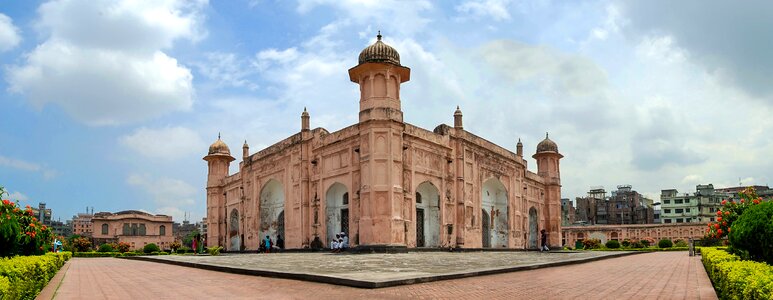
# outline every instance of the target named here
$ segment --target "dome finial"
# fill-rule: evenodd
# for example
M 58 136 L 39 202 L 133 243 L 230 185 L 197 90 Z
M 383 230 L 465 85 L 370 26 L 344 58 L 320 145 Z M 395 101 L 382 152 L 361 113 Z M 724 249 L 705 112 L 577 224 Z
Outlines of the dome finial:
M 218 132 L 218 140 L 222 139 L 221 138 L 221 134 L 222 133 Z
M 380 30 L 378 30 L 377 39 L 379 41 L 381 41 L 382 36 L 380 32 Z
M 546 139 L 548 139 L 548 132 L 546 132 Z

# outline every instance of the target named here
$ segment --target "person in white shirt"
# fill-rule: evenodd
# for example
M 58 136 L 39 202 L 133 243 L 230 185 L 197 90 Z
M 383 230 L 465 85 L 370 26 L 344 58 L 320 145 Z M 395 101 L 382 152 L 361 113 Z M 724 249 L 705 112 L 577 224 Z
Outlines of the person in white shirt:
M 331 245 L 330 249 L 334 252 L 336 252 L 339 247 L 339 243 L 338 241 L 340 236 L 338 235 L 340 234 L 336 234 L 336 236 L 331 243 Z
M 343 249 L 347 249 L 349 246 L 349 239 L 345 232 L 341 232 L 340 234 L 342 238 L 342 244 L 338 246 Z

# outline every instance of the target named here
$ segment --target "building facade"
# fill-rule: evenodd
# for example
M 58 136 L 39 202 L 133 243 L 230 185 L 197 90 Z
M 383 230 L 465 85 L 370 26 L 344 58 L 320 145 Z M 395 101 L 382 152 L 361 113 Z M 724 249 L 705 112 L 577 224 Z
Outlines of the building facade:
M 574 247 L 576 242 L 594 238 L 600 240 L 603 244 L 610 240 L 615 240 L 622 241 L 626 239 L 631 240 L 638 240 L 650 238 L 656 241 L 663 239 L 669 239 L 673 241 L 680 240 L 688 241 L 690 238 L 694 240 L 700 239 L 704 236 L 707 223 L 684 223 L 678 224 L 674 223 L 672 224 L 638 224 L 616 225 L 602 225 L 570 226 L 562 227 L 562 245 L 567 246 Z
M 154 215 L 140 211 L 129 210 L 115 213 L 105 212 L 100 212 L 94 215 L 92 219 L 92 226 L 96 229 L 93 233 L 94 245 L 100 245 L 106 243 L 111 243 L 124 242 L 131 245 L 131 249 L 136 250 L 142 249 L 147 244 L 154 243 L 164 250 L 169 249 L 171 243 L 174 241 L 172 216 L 162 215 Z
M 518 142 L 515 153 L 464 130 L 461 109 L 454 112 L 454 126 L 439 125 L 432 132 L 404 122 L 400 96 L 401 84 L 410 80 L 410 69 L 401 65 L 398 51 L 382 42 L 379 34 L 378 40 L 360 53 L 359 64 L 348 70 L 350 80 L 360 86 L 359 122 L 333 133 L 321 128 L 311 129 L 309 112 L 301 113 L 301 131 L 257 153 L 251 153 L 245 140 L 238 173 L 228 175 L 229 165 L 234 160 L 227 145 L 219 139 L 211 145 L 204 159 L 208 163 L 207 198 L 207 244 L 224 246 L 227 251 L 257 249 L 261 238 L 269 236 L 275 241 L 280 234 L 288 248 L 303 248 L 321 244 L 328 245 L 335 233 L 348 232 L 351 245 L 365 248 L 448 247 L 479 248 L 483 247 L 536 248 L 540 229 L 548 230 L 550 245 L 559 245 L 561 229 L 561 191 L 559 161 L 562 157 L 555 142 L 546 137 L 536 148 L 537 173 L 528 171 L 522 143 Z
M 562 216 L 561 222 L 562 226 L 568 226 L 575 223 L 575 209 L 572 202 L 570 198 L 562 198 L 561 200 Z
M 72 230 L 73 234 L 83 236 L 92 236 L 93 231 L 92 230 L 92 223 L 93 213 L 79 213 L 75 216 L 73 216 L 72 223 Z
M 722 206 L 721 201 L 729 197 L 728 193 L 719 192 L 714 189 L 713 184 L 697 185 L 696 192 L 691 195 L 686 193 L 680 195 L 676 189 L 661 190 L 661 219 L 663 224 L 680 223 L 711 222 L 715 221 L 716 212 L 720 210 Z
M 631 185 L 619 185 L 616 190 L 612 191 L 608 198 L 606 190 L 602 187 L 592 187 L 589 191 L 586 197 L 577 197 L 576 202 L 577 206 L 576 210 L 575 221 L 582 224 L 650 224 L 654 223 L 654 212 L 655 212 L 653 200 L 647 198 L 633 189 Z

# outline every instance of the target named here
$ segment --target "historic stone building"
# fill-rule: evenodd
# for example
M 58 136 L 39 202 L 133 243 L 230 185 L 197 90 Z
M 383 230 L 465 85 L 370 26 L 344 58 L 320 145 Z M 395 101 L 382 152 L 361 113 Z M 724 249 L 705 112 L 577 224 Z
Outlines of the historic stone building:
M 529 172 L 520 140 L 515 153 L 464 130 L 460 108 L 454 112 L 454 126 L 439 125 L 432 132 L 404 122 L 400 96 L 401 84 L 410 80 L 410 69 L 401 65 L 398 52 L 381 41 L 380 34 L 378 40 L 360 53 L 359 64 L 348 70 L 350 80 L 360 86 L 359 122 L 335 132 L 310 127 L 310 115 L 305 109 L 301 115 L 301 131 L 257 153 L 250 153 L 246 141 L 242 148 L 242 161 L 236 174 L 228 174 L 230 162 L 235 160 L 226 144 L 219 138 L 210 147 L 204 159 L 208 163 L 207 200 L 207 246 L 222 245 L 229 251 L 258 249 L 260 238 L 269 235 L 273 241 L 281 234 L 288 248 L 309 248 L 316 239 L 327 246 L 335 233 L 347 232 L 352 246 L 369 248 L 456 247 L 536 248 L 540 229 L 547 229 L 550 245 L 557 246 L 561 244 L 561 190 L 559 161 L 562 157 L 555 142 L 546 137 L 536 148 L 537 173 Z
M 575 247 L 577 241 L 582 241 L 586 239 L 598 239 L 603 243 L 612 240 L 622 241 L 627 239 L 631 240 L 652 239 L 656 242 L 662 239 L 669 239 L 673 241 L 680 240 L 688 241 L 690 239 L 697 240 L 703 238 L 707 223 L 683 223 L 681 224 L 636 224 L 614 225 L 594 225 L 566 226 L 562 228 L 562 244 L 565 246 Z
M 153 215 L 145 212 L 133 210 L 127 210 L 114 213 L 106 212 L 99 212 L 93 215 L 91 222 L 94 229 L 93 233 L 93 237 L 95 245 L 100 245 L 105 243 L 122 242 L 128 243 L 133 250 L 141 249 L 146 245 L 153 242 L 163 250 L 169 249 L 171 244 L 175 238 L 172 231 L 173 227 L 172 217 L 164 215 Z

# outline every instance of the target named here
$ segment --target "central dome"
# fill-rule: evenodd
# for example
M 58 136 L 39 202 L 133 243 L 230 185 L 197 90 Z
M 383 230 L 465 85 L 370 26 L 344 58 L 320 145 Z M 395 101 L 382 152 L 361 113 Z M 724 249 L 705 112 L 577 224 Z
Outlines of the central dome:
M 362 50 L 359 56 L 359 64 L 375 62 L 378 63 L 388 63 L 400 66 L 400 58 L 399 54 L 395 49 L 381 41 L 382 36 L 381 36 L 380 31 L 377 36 L 377 41 L 373 44 L 369 46 Z

